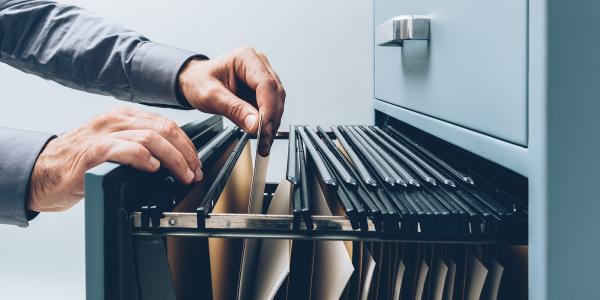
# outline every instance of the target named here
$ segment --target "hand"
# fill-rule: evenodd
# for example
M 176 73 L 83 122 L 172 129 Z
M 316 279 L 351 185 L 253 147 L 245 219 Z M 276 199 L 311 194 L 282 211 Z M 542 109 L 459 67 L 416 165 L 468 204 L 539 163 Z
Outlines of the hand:
M 179 77 L 179 85 L 183 94 L 190 104 L 201 111 L 224 115 L 244 130 L 250 133 L 256 133 L 258 126 L 258 113 L 256 106 L 264 114 L 262 132 L 264 138 L 259 146 L 259 153 L 264 156 L 268 155 L 273 139 L 279 127 L 284 108 L 286 93 L 277 75 L 273 70 L 265 55 L 249 47 L 244 47 L 213 59 L 204 61 L 192 60 L 181 70 Z
M 93 167 L 107 161 L 125 164 L 144 171 L 153 172 L 158 170 L 161 164 L 183 182 L 187 184 L 202 179 L 201 165 L 193 144 L 185 134 L 175 123 L 156 114 L 139 111 L 128 107 L 121 107 L 113 111 L 100 115 L 81 127 L 51 140 L 42 151 L 35 164 L 31 178 L 26 208 L 33 211 L 60 211 L 68 209 L 79 201 L 83 196 L 84 173 Z

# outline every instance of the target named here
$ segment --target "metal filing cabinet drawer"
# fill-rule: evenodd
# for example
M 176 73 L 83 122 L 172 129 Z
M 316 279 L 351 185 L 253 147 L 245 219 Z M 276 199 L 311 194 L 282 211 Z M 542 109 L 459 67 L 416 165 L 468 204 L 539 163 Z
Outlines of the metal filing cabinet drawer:
M 528 2 L 523 0 L 486 1 L 468 0 L 375 0 L 375 87 L 375 98 L 417 112 L 519 145 L 527 146 L 527 37 L 527 8 Z M 397 41 L 379 46 L 383 35 L 391 34 L 392 27 L 385 28 L 385 21 L 401 15 L 419 15 L 430 20 L 429 40 L 405 40 L 401 47 Z

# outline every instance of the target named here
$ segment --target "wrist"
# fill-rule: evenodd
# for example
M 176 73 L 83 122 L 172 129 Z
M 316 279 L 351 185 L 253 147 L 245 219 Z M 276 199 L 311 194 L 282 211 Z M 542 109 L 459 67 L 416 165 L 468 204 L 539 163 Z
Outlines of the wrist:
M 182 106 L 191 108 L 193 106 L 189 100 L 185 93 L 188 83 L 190 77 L 186 75 L 192 65 L 198 62 L 208 60 L 209 58 L 203 55 L 194 55 L 186 60 L 180 69 L 177 77 L 176 96 L 178 101 Z
M 38 212 L 42 210 L 39 204 L 40 199 L 44 198 L 44 192 L 53 185 L 57 184 L 56 178 L 59 176 L 54 167 L 50 165 L 47 153 L 52 144 L 56 142 L 56 135 L 49 140 L 41 151 L 35 163 L 31 174 L 27 192 L 26 203 L 26 210 L 33 212 Z

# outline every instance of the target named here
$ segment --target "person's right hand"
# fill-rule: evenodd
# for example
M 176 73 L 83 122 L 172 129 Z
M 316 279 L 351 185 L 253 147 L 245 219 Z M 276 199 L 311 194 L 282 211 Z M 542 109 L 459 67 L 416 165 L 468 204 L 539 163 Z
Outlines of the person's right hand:
M 144 112 L 127 107 L 121 107 L 97 117 L 81 127 L 51 140 L 42 151 L 37 160 L 31 177 L 27 205 L 28 210 L 41 212 L 66 210 L 76 204 L 83 196 L 84 189 L 83 184 L 85 172 L 95 166 L 107 161 L 125 164 L 144 171 L 153 172 L 158 170 L 161 164 L 182 182 L 188 184 L 202 179 L 201 165 L 193 144 L 185 134 L 175 123 L 156 114 Z

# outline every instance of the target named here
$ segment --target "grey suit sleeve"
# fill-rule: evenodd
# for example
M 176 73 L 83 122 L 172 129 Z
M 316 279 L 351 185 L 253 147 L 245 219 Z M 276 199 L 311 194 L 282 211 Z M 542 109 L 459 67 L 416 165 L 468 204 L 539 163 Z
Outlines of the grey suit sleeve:
M 75 6 L 48 1 L 14 0 L 0 0 L 0 61 L 26 72 L 54 81 L 69 87 L 103 95 L 110 95 L 123 100 L 153 105 L 189 108 L 189 104 L 177 93 L 177 74 L 186 61 L 197 54 L 162 44 L 151 42 L 147 38 L 112 21 Z
M 0 0 L 0 61 L 26 72 L 51 80 L 68 87 L 99 94 L 110 95 L 123 100 L 152 105 L 186 108 L 192 108 L 177 90 L 177 75 L 187 60 L 193 57 L 206 57 L 194 53 L 150 41 L 145 37 L 114 22 L 75 6 L 48 1 L 14 0 Z M 0 127 L 0 223 L 27 226 L 29 217 L 25 205 L 30 176 L 37 157 L 52 135 Z
M 27 212 L 25 205 L 29 183 L 29 179 L 35 163 L 40 152 L 48 141 L 52 138 L 53 135 L 2 127 L 0 127 L 0 224 L 10 224 L 25 227 L 28 225 L 28 220 L 32 215 Z

